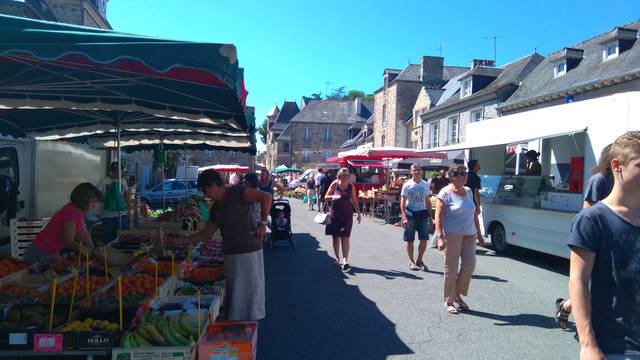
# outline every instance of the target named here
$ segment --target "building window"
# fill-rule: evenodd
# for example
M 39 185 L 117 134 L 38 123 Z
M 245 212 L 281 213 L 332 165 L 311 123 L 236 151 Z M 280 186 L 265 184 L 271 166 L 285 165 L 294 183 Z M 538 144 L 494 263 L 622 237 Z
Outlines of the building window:
M 617 57 L 619 54 L 619 46 L 618 41 L 614 41 L 616 42 L 609 43 L 605 45 L 603 52 L 603 60 L 608 60 Z
M 483 113 L 481 108 L 480 110 L 476 110 L 471 112 L 471 122 L 477 122 L 482 120 L 483 118 Z
M 237 152 L 235 151 L 231 151 L 230 153 L 230 157 L 234 157 L 233 158 L 237 157 Z
M 384 146 L 382 147 L 386 146 L 386 136 L 384 135 L 382 135 L 381 144 L 381 146 Z
M 331 158 L 331 152 L 327 150 L 326 149 L 323 153 L 323 159 L 326 161 L 330 156 Z
M 563 62 L 556 63 L 554 66 L 554 77 L 558 77 L 564 75 L 566 72 L 566 62 L 563 61 Z
M 310 139 L 310 132 L 309 128 L 304 128 L 303 137 L 304 141 L 309 141 Z
M 289 143 L 285 143 L 287 142 L 283 143 L 283 152 L 288 153 L 289 151 Z
M 387 114 L 386 113 L 386 104 L 383 104 L 382 107 L 382 124 L 383 126 L 386 125 Z
M 326 130 L 325 128 L 324 140 L 328 142 L 329 141 L 331 141 L 331 129 L 327 128 Z
M 432 123 L 430 127 L 431 131 L 430 140 L 430 146 L 428 147 L 435 147 L 439 146 L 439 124 L 435 123 Z
M 310 162 L 311 160 L 311 154 L 310 150 L 304 148 L 302 156 L 302 161 L 305 162 Z
M 469 80 L 465 80 L 462 84 L 461 94 L 461 98 L 463 98 L 472 94 L 472 81 L 470 78 Z
M 459 121 L 458 117 L 453 117 L 455 118 L 450 118 L 448 122 L 448 144 L 454 144 L 458 143 L 459 139 Z

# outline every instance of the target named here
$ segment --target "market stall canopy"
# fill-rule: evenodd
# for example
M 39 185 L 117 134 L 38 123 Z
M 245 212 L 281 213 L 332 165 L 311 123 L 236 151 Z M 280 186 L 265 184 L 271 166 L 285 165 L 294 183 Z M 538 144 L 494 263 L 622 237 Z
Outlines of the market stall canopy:
M 271 171 L 274 173 L 278 173 L 295 172 L 300 172 L 303 170 L 296 168 L 286 168 L 288 167 L 282 168 L 278 167 Z
M 217 165 L 207 166 L 198 168 L 198 172 L 199 172 L 211 169 L 220 172 L 228 172 L 245 173 L 249 171 L 249 167 L 237 165 L 229 165 L 219 164 Z
M 383 167 L 385 166 L 383 162 L 378 160 L 359 160 L 355 159 L 353 160 L 347 160 L 348 164 L 352 166 L 359 167 L 366 167 L 364 166 L 373 167 Z
M 391 147 L 379 147 L 375 148 L 369 148 L 357 149 L 338 153 L 338 158 L 348 158 L 375 159 L 379 160 L 397 158 L 423 158 L 446 159 L 448 155 L 444 152 L 441 152 L 429 150 L 421 150 L 405 148 Z
M 152 117 L 185 120 L 207 126 L 226 126 L 231 129 L 253 133 L 254 121 L 244 116 L 246 93 L 244 86 L 243 70 L 239 67 L 235 47 L 230 44 L 217 44 L 167 40 L 98 29 L 0 15 L 0 109 L 47 109 L 66 110 L 57 117 L 37 117 L 24 126 L 20 121 L 13 122 L 0 118 L 0 131 L 16 136 L 32 133 L 65 135 L 67 129 L 95 131 L 122 121 Z M 64 116 L 72 116 L 74 120 L 59 123 Z M 89 112 L 79 116 L 79 111 Z

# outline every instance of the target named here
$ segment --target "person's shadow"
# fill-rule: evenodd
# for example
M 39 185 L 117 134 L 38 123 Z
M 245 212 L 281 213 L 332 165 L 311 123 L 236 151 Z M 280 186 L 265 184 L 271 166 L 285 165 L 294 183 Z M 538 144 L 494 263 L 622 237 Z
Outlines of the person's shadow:
M 351 275 L 356 276 L 359 274 L 369 274 L 378 275 L 388 280 L 392 280 L 398 278 L 405 278 L 415 280 L 423 280 L 423 278 L 410 273 L 402 272 L 403 271 L 369 269 L 353 266 L 346 272 Z
M 396 325 L 383 314 L 376 304 L 364 295 L 357 286 L 348 285 L 345 281 L 348 277 L 328 254 L 320 248 L 319 243 L 311 234 L 294 234 L 296 241 L 296 251 L 281 251 L 269 248 L 264 249 L 266 304 L 266 318 L 260 321 L 260 336 L 258 344 L 257 358 L 272 359 L 360 359 L 382 360 L 397 355 L 414 354 L 396 333 Z M 417 280 L 421 278 L 403 272 L 377 270 L 351 267 L 349 276 L 360 274 L 375 274 L 390 279 L 405 277 Z
M 559 329 L 553 317 L 536 314 L 499 315 L 475 310 L 468 310 L 461 313 L 490 319 L 498 321 L 493 325 L 500 326 L 527 326 L 548 329 Z M 568 330 L 575 330 L 575 327 L 573 323 L 568 323 Z

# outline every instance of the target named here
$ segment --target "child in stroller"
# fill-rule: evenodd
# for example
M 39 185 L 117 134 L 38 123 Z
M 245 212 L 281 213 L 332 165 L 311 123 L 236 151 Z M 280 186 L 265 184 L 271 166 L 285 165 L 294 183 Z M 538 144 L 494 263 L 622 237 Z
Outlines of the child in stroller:
M 273 246 L 274 241 L 284 240 L 288 241 L 292 248 L 295 248 L 295 244 L 293 240 L 291 226 L 291 208 L 288 200 L 275 200 L 270 211 L 271 221 L 271 228 L 270 245 Z

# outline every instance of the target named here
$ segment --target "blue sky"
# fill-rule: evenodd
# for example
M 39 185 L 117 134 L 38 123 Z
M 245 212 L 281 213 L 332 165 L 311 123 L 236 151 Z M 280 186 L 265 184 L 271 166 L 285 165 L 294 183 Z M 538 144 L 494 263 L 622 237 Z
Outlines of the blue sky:
M 380 0 L 329 0 L 312 2 L 288 0 L 277 1 L 245 0 L 222 1 L 214 0 L 110 0 L 107 9 L 107 18 L 115 30 L 175 39 L 221 43 L 232 43 L 237 46 L 240 65 L 245 68 L 246 85 L 249 92 L 248 104 L 255 106 L 257 122 L 261 123 L 275 103 L 280 106 L 284 100 L 295 100 L 299 103 L 301 96 L 341 86 L 370 93 L 381 86 L 383 69 L 388 68 L 403 68 L 409 63 L 419 63 L 421 55 L 439 55 L 437 48 L 441 43 L 445 65 L 467 66 L 473 58 L 493 59 L 493 40 L 484 37 L 497 35 L 497 62 L 499 66 L 532 53 L 535 47 L 543 55 L 580 42 L 640 17 L 640 0 L 499 1 L 495 0 L 474 1 Z M 265 149 L 260 143 L 258 149 Z

